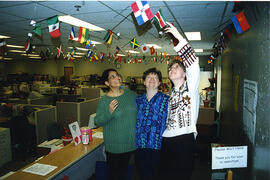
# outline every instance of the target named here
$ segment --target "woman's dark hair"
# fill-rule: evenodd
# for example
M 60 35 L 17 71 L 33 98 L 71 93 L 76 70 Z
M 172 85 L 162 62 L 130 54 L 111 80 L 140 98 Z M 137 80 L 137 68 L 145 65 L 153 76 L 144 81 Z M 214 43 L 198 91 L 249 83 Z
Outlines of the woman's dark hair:
M 101 80 L 104 85 L 106 80 L 107 82 L 108 80 L 109 72 L 113 71 L 117 73 L 118 75 L 118 73 L 115 69 L 111 68 L 104 70 L 103 74 L 102 72 Z
M 178 60 L 173 60 L 168 66 L 168 72 L 169 72 L 172 66 L 177 63 L 183 70 L 185 73 L 186 71 L 186 69 L 183 63 L 184 62 L 182 62 Z
M 163 83 L 162 82 L 162 76 L 161 71 L 160 71 L 155 68 L 151 68 L 147 70 L 143 73 L 143 77 L 142 78 L 144 82 L 146 78 L 146 76 L 147 76 L 152 73 L 157 75 L 159 79 L 159 82 Z

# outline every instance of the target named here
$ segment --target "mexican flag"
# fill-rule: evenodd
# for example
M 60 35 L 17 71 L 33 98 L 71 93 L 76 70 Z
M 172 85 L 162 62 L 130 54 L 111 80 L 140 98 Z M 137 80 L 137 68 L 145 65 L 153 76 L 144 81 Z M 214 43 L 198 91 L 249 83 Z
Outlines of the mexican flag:
M 160 28 L 161 28 L 165 27 L 166 23 L 166 18 L 164 17 L 161 9 L 159 9 L 159 11 L 155 14 L 154 19 L 156 21 Z
M 54 17 L 47 19 L 48 29 L 49 27 L 49 32 L 52 38 L 59 38 L 57 37 L 61 36 L 59 25 L 58 16 L 54 16 Z

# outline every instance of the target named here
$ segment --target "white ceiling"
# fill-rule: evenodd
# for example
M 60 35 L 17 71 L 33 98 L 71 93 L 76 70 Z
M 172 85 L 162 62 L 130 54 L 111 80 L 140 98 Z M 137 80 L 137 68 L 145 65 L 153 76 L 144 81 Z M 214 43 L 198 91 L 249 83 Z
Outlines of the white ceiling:
M 120 33 L 120 38 L 114 36 L 112 44 L 109 48 L 103 44 L 97 45 L 93 50 L 97 52 L 114 53 L 116 45 L 120 47 L 122 55 L 126 50 L 130 49 L 128 42 L 135 36 L 140 45 L 146 43 L 157 44 L 163 48 L 158 52 L 166 52 L 172 55 L 176 55 L 172 48 L 172 44 L 170 40 L 167 36 L 159 36 L 159 31 L 153 23 L 148 23 L 148 26 L 143 28 L 136 27 L 131 15 L 132 11 L 130 5 L 135 1 L 0 1 L 0 34 L 12 37 L 6 40 L 7 44 L 20 45 L 24 46 L 27 38 L 27 34 L 32 31 L 33 27 L 29 24 L 31 20 L 40 21 L 56 15 L 70 15 L 98 26 L 106 29 L 111 29 L 116 33 Z M 190 42 L 193 48 L 202 48 L 206 52 L 197 55 L 209 55 L 215 40 L 217 34 L 226 24 L 219 26 L 230 19 L 235 15 L 232 11 L 235 2 L 217 1 L 152 1 L 148 1 L 153 14 L 157 12 L 159 8 L 162 8 L 163 13 L 168 22 L 173 22 L 180 32 L 178 22 L 181 26 L 181 29 L 186 32 L 195 31 L 200 31 L 202 40 Z M 36 47 L 35 51 L 39 54 L 40 50 L 50 48 L 51 52 L 56 53 L 56 47 L 62 44 L 65 53 L 69 52 L 69 46 L 84 47 L 84 46 L 75 41 L 71 42 L 68 39 L 71 29 L 71 25 L 63 23 L 60 24 L 61 37 L 57 39 L 52 39 L 49 34 L 46 21 L 41 22 L 42 30 L 42 39 L 33 36 L 33 43 Z M 90 39 L 104 43 L 102 42 L 107 31 L 90 32 Z M 78 36 L 79 27 L 75 27 L 75 35 Z M 75 7 L 77 5 L 81 6 L 78 12 Z M 16 54 L 8 53 L 8 56 L 13 56 Z

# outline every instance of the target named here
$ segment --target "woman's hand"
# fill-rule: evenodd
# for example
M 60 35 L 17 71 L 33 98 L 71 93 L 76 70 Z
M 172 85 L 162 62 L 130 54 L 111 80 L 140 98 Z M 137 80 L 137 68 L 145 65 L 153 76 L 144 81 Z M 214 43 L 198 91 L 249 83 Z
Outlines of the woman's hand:
M 164 29 L 165 31 L 165 33 L 170 33 L 179 41 L 180 41 L 184 38 L 182 36 L 175 27 L 175 25 L 174 27 L 171 23 L 167 22 L 166 23 L 170 26 Z
M 109 110 L 111 113 L 112 114 L 118 106 L 118 102 L 115 98 L 114 100 L 110 102 L 109 106 Z

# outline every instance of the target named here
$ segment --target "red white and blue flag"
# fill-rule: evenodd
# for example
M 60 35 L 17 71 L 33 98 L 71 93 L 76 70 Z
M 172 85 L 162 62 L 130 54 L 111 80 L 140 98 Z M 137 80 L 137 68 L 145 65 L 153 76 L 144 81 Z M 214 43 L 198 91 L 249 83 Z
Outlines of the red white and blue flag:
M 135 0 L 137 1 L 132 4 L 131 5 L 132 10 L 137 21 L 138 25 L 142 25 L 143 24 L 154 17 L 150 8 L 149 3 L 148 5 L 147 1 Z
M 68 39 L 73 40 L 75 36 L 74 27 L 72 27 L 70 35 L 70 38 Z

